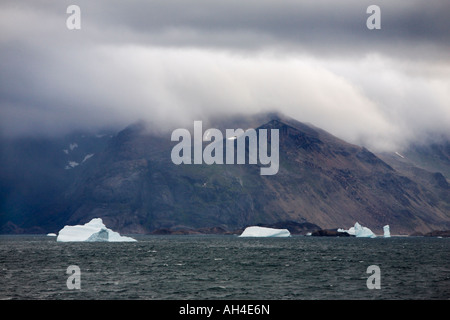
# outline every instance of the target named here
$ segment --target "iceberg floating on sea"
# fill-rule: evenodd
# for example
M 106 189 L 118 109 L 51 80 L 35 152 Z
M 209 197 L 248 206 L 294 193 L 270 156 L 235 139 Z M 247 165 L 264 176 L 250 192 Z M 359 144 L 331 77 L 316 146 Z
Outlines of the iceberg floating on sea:
M 113 231 L 105 226 L 101 218 L 94 218 L 89 222 L 83 225 L 67 226 L 60 230 L 56 240 L 60 242 L 131 242 L 136 240 L 130 237 L 122 236 L 118 233 Z
M 240 236 L 241 237 L 288 237 L 292 234 L 286 229 L 278 229 L 265 227 L 251 226 L 252 227 L 247 227 Z
M 377 237 L 375 235 L 369 228 L 362 226 L 357 222 L 356 221 L 355 225 L 348 230 L 340 229 L 336 230 L 339 232 L 346 232 L 350 234 L 350 235 L 354 235 L 356 237 L 364 237 L 373 238 Z
M 391 226 L 387 225 L 383 227 L 384 235 L 385 238 L 387 238 L 391 236 L 390 233 L 390 227 Z
M 372 238 L 376 237 L 375 235 L 369 228 L 361 226 L 359 223 L 355 223 L 354 230 L 355 228 L 355 236 L 358 237 L 367 237 Z

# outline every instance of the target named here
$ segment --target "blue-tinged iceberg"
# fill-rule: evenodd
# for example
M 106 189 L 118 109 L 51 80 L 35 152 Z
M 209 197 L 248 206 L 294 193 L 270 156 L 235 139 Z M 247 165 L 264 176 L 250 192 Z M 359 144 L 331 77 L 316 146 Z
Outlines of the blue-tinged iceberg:
M 241 237 L 288 237 L 292 234 L 286 229 L 279 229 L 264 227 L 254 226 L 250 226 L 252 227 L 247 227 L 240 236 Z
M 113 231 L 105 226 L 101 218 L 94 218 L 89 222 L 83 225 L 67 226 L 60 230 L 56 240 L 60 242 L 131 242 L 136 240 L 130 237 L 122 236 L 118 233 Z
M 358 237 L 366 237 L 373 238 L 377 236 L 369 229 L 369 228 L 361 226 L 359 223 L 355 223 L 354 230 L 355 228 L 355 236 Z
M 375 238 L 376 236 L 369 228 L 362 226 L 357 222 L 356 221 L 355 225 L 348 230 L 340 229 L 338 229 L 338 232 L 346 232 L 351 235 L 353 235 L 356 237 L 362 237 Z
M 384 233 L 384 237 L 387 238 L 391 236 L 390 233 L 390 227 L 389 225 L 385 225 L 383 228 Z

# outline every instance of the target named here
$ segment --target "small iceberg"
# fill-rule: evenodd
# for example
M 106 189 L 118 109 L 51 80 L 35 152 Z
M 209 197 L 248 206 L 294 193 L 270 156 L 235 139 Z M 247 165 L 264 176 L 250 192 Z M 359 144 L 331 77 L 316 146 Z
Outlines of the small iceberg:
M 338 232 L 346 232 L 351 235 L 353 235 L 356 237 L 364 237 L 373 238 L 377 237 L 375 235 L 369 228 L 362 226 L 357 222 L 356 221 L 355 225 L 348 230 L 340 229 L 338 229 Z
M 101 218 L 94 218 L 89 222 L 83 225 L 67 226 L 60 230 L 56 240 L 60 242 L 131 242 L 137 241 L 130 237 L 122 236 L 118 233 L 113 231 L 105 226 Z
M 290 232 L 286 229 L 278 229 L 265 227 L 251 226 L 245 229 L 239 237 L 287 237 L 291 236 Z
M 390 232 L 390 227 L 389 225 L 385 225 L 383 228 L 384 233 L 384 237 L 387 238 L 391 237 Z
M 58 236 L 54 233 L 48 233 L 47 236 L 51 237 L 55 237 Z

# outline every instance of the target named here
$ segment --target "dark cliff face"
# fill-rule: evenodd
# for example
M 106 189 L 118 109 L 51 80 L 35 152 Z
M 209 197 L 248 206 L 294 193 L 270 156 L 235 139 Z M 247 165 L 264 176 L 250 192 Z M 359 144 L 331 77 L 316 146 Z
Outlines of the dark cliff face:
M 142 124 L 131 126 L 109 140 L 108 145 L 82 165 L 72 169 L 74 175 L 61 192 L 58 217 L 53 220 L 47 215 L 44 222 L 48 231 L 57 231 L 65 224 L 84 223 L 95 217 L 101 217 L 108 227 L 123 233 L 149 233 L 158 229 L 208 228 L 219 227 L 223 230 L 234 230 L 249 225 L 266 225 L 284 221 L 309 222 L 326 229 L 341 227 L 347 229 L 357 221 L 381 235 L 383 225 L 389 224 L 393 234 L 408 234 L 414 231 L 427 232 L 436 229 L 450 229 L 450 204 L 448 183 L 435 175 L 436 183 L 427 183 L 422 179 L 395 169 L 365 148 L 347 143 L 320 129 L 277 114 L 261 114 L 256 116 L 231 118 L 204 122 L 203 131 L 211 127 L 221 129 L 278 129 L 280 136 L 280 166 L 277 175 L 260 176 L 260 165 L 174 165 L 171 160 L 171 151 L 176 142 L 170 141 L 171 129 L 164 133 L 154 134 Z M 37 218 L 36 224 L 44 223 Z
M 0 233 L 42 233 L 48 230 L 54 230 L 55 226 L 63 224 L 68 218 L 64 213 L 68 205 L 64 195 L 67 190 L 78 176 L 81 168 L 85 166 L 103 150 L 111 139 L 111 132 L 107 131 L 102 134 L 75 133 L 62 137 L 51 138 L 47 137 L 0 138 Z
M 280 167 L 277 175 L 261 176 L 259 165 L 174 165 L 169 155 L 175 143 L 170 141 L 170 133 L 160 135 L 148 134 L 142 126 L 129 128 L 118 135 L 104 152 L 84 168 L 65 196 L 71 204 L 67 211 L 68 223 L 80 223 L 94 217 L 102 217 L 111 228 L 130 233 L 144 233 L 163 228 L 201 228 L 217 226 L 230 230 L 253 224 L 265 224 L 289 220 L 315 223 L 323 228 L 350 227 L 357 221 L 375 231 L 382 230 L 382 226 L 389 224 L 394 233 L 409 233 L 413 231 L 429 231 L 450 223 L 450 219 L 445 192 L 449 192 L 444 185 L 424 186 L 395 170 L 367 149 L 347 143 L 320 129 L 274 114 L 268 114 L 257 118 L 240 119 L 239 126 L 234 125 L 237 121 L 222 119 L 220 123 L 204 125 L 204 130 L 210 127 L 224 128 L 251 128 L 278 129 L 280 133 Z

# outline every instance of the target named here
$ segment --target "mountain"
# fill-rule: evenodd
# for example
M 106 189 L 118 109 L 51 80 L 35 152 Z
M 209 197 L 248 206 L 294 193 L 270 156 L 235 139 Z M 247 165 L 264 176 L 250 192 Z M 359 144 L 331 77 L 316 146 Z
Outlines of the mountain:
M 445 140 L 438 143 L 420 144 L 413 144 L 404 150 L 400 152 L 389 153 L 385 152 L 378 154 L 379 157 L 390 164 L 398 170 L 404 172 L 419 169 L 433 173 L 438 173 L 443 176 L 448 182 L 450 179 L 450 141 Z
M 54 228 L 55 224 L 62 225 L 66 219 L 59 214 L 67 205 L 64 193 L 73 182 L 79 171 L 80 167 L 84 166 L 99 152 L 105 148 L 112 136 L 110 131 L 101 134 L 73 133 L 59 138 L 39 137 L 1 138 L 0 144 L 0 233 L 41 233 Z
M 285 221 L 315 224 L 324 229 L 347 228 L 358 222 L 381 234 L 383 225 L 390 224 L 392 234 L 426 233 L 435 230 L 450 229 L 450 189 L 447 179 L 441 174 L 412 166 L 410 171 L 397 168 L 365 148 L 348 143 L 312 125 L 303 123 L 279 114 L 267 113 L 255 115 L 203 120 L 203 129 L 216 128 L 223 132 L 227 129 L 278 129 L 280 166 L 277 175 L 260 175 L 261 164 L 222 165 L 190 164 L 175 165 L 171 159 L 171 150 L 177 143 L 170 140 L 172 129 L 162 132 L 156 132 L 143 123 L 134 124 L 108 139 L 103 147 L 97 146 L 83 155 L 95 154 L 80 165 L 58 171 L 65 172 L 64 177 L 57 174 L 45 179 L 54 187 L 44 191 L 46 200 L 33 208 L 33 213 L 23 216 L 17 202 L 22 200 L 13 198 L 7 182 L 2 188 L 2 232 L 28 231 L 38 229 L 47 232 L 57 232 L 63 225 L 84 223 L 100 216 L 108 227 L 123 233 L 150 233 L 156 230 L 216 228 L 223 230 L 235 230 L 250 225 L 272 225 Z

